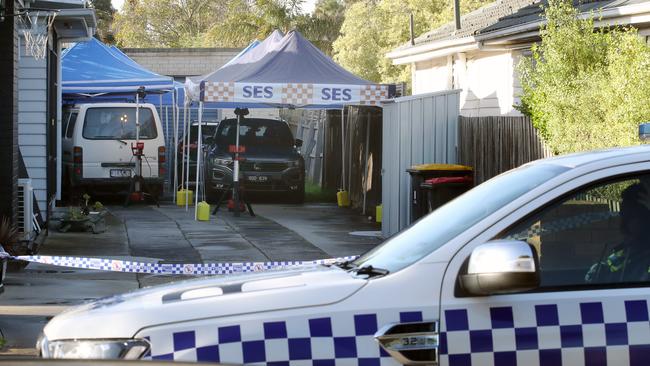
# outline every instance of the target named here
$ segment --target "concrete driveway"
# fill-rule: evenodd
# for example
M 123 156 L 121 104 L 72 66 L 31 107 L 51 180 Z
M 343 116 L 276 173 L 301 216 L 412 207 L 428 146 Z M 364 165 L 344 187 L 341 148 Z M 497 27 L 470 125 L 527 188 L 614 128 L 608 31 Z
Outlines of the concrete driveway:
M 254 204 L 257 217 L 251 217 L 246 213 L 237 218 L 227 211 L 221 211 L 208 222 L 194 221 L 194 213 L 167 203 L 159 208 L 152 206 L 108 206 L 107 231 L 101 234 L 83 233 L 62 233 L 52 230 L 38 254 L 109 258 L 169 263 L 188 263 L 310 260 L 361 254 L 379 244 L 381 240 L 373 236 L 351 235 L 351 231 L 367 233 L 379 230 L 378 226 L 355 213 L 329 204 L 284 205 L 280 204 Z M 5 293 L 0 296 L 0 327 L 7 342 L 0 356 L 35 355 L 34 343 L 49 318 L 66 308 L 89 300 L 133 290 L 138 288 L 186 278 L 182 276 L 135 274 L 64 268 L 30 263 L 23 271 L 8 274 L 5 284 Z

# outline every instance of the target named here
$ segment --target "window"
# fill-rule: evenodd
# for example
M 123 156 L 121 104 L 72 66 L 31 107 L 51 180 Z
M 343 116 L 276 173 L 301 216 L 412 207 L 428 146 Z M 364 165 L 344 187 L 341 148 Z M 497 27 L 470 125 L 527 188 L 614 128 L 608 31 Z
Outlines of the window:
M 240 145 L 246 146 L 247 150 L 254 150 L 268 148 L 291 148 L 294 143 L 290 129 L 285 122 L 273 120 L 253 119 L 246 119 L 239 125 Z M 229 145 L 235 144 L 236 130 L 236 120 L 226 120 L 221 123 L 217 135 L 217 144 L 225 148 Z
M 69 111 L 65 111 L 62 117 L 61 133 L 61 137 L 66 137 L 66 131 L 69 121 L 70 116 L 70 112 Z
M 87 139 L 102 140 L 129 139 L 136 140 L 136 108 L 132 107 L 103 107 L 101 108 L 91 108 L 87 109 L 83 129 L 83 137 Z M 157 137 L 156 125 L 152 111 L 147 108 L 140 108 L 139 113 L 140 127 L 139 138 L 144 140 L 149 139 L 153 139 Z
M 70 121 L 69 119 L 66 135 L 67 138 L 72 138 L 74 131 L 78 114 L 78 112 L 72 112 L 70 115 Z
M 550 205 L 499 235 L 496 239 L 512 239 L 526 241 L 536 249 L 540 257 L 541 287 L 549 289 L 601 286 L 614 283 L 634 285 L 650 280 L 650 238 L 645 230 L 650 226 L 650 174 L 644 174 L 619 178 L 587 187 L 569 195 Z

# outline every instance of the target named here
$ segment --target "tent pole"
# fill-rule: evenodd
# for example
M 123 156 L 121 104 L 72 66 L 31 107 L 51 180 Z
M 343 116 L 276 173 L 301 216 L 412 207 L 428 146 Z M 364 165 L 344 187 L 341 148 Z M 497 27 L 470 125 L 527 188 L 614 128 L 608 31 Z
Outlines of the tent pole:
M 234 212 L 234 217 L 239 217 L 240 213 L 240 209 L 239 184 L 239 165 L 240 131 L 240 124 L 243 117 L 243 113 L 237 113 L 237 108 L 236 110 L 237 118 L 235 135 L 236 137 L 235 146 L 235 150 L 233 172 L 233 195 L 232 197 L 235 205 Z
M 344 118 L 345 106 L 343 106 L 341 110 L 341 149 L 342 157 L 341 155 L 342 163 L 341 186 L 341 190 L 345 190 L 346 186 L 345 171 L 346 171 L 345 156 L 345 146 L 344 123 Z
M 352 169 L 352 144 L 353 136 L 351 122 L 351 112 L 348 107 L 348 122 L 346 125 L 348 134 L 350 135 L 347 140 L 348 142 L 348 162 L 347 166 L 348 170 L 348 176 L 347 183 L 348 185 L 347 190 L 349 194 L 351 191 Z M 357 114 L 358 117 L 358 111 Z
M 190 129 L 191 121 L 191 107 L 189 110 L 189 118 L 186 119 L 186 127 L 187 131 L 186 136 L 186 142 L 185 147 L 187 151 L 186 154 L 186 160 L 185 165 L 186 173 L 185 177 L 186 181 L 186 189 L 189 190 L 190 168 L 191 152 L 190 148 L 191 134 L 191 127 Z M 186 198 L 186 211 L 190 210 L 189 209 L 189 202 Z
M 165 119 L 165 136 L 164 141 L 165 139 L 165 145 L 167 145 L 167 143 L 169 140 L 169 132 L 168 134 L 169 128 L 169 117 L 168 115 L 169 111 L 167 106 L 164 107 L 165 113 L 164 111 Z M 161 112 L 162 110 L 162 94 L 160 94 Z M 163 178 L 163 183 L 166 177 L 160 177 Z
M 196 156 L 196 177 L 195 190 L 196 188 L 195 197 L 195 220 L 197 220 L 198 208 L 198 201 L 200 182 L 200 170 L 202 150 L 202 123 L 203 105 L 203 101 L 199 102 L 198 127 L 197 143 Z
M 181 157 L 182 161 L 181 168 L 181 181 L 180 183 L 182 187 L 182 189 L 186 189 L 185 182 L 185 152 L 186 144 L 185 142 L 187 133 L 185 128 L 186 114 L 187 106 L 185 105 L 185 101 L 184 99 L 183 118 L 184 116 L 183 123 L 183 129 L 182 142 L 183 140 L 182 148 L 182 152 Z
M 371 120 L 371 114 L 369 109 L 368 112 L 366 128 L 366 137 L 364 149 L 365 153 L 364 181 L 363 192 L 363 214 L 365 217 L 366 211 L 367 194 L 368 186 L 368 174 L 369 176 L 368 167 L 369 145 L 370 126 Z
M 174 143 L 173 147 L 174 151 L 174 157 L 173 162 L 174 166 L 173 173 L 173 188 L 172 192 L 173 198 L 173 202 L 176 203 L 176 192 L 178 189 L 177 165 L 178 151 L 177 149 L 178 145 L 178 112 L 176 100 L 176 90 L 174 87 L 172 96 L 173 106 L 173 117 L 174 139 Z

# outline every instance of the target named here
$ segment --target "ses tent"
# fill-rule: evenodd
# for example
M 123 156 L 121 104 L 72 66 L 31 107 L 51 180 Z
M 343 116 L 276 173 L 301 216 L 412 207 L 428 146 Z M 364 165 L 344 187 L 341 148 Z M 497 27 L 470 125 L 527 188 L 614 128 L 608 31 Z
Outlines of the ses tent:
M 392 97 L 395 91 L 393 86 L 376 84 L 356 76 L 337 64 L 307 40 L 298 31 L 292 31 L 285 35 L 276 30 L 270 36 L 255 47 L 221 68 L 204 76 L 186 78 L 186 98 L 193 101 L 199 101 L 201 107 L 206 103 L 248 108 L 257 103 L 275 107 L 301 108 L 340 109 L 347 105 L 366 105 L 375 106 Z M 237 185 L 239 160 L 235 158 L 234 167 L 235 186 Z M 197 164 L 197 179 L 196 186 L 198 186 L 200 160 Z M 198 194 L 195 194 L 195 204 L 198 204 Z
M 387 85 L 379 85 L 355 76 L 337 64 L 307 40 L 298 31 L 292 31 L 283 36 L 281 32 L 276 31 L 255 47 L 225 66 L 207 75 L 188 78 L 186 82 L 187 97 L 192 100 L 208 103 L 226 103 L 247 108 L 252 103 L 260 103 L 280 107 L 302 107 L 339 109 L 346 105 L 378 105 L 381 101 L 389 98 L 391 91 Z

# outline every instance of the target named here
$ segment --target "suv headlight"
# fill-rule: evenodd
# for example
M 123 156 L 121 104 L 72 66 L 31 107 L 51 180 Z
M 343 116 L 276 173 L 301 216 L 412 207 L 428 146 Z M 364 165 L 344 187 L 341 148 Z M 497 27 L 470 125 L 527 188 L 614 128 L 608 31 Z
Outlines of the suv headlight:
M 148 341 L 141 339 L 118 339 L 96 340 L 71 340 L 49 341 L 44 337 L 39 340 L 37 347 L 40 349 L 41 354 L 43 358 L 72 359 L 128 359 L 132 360 L 141 358 L 150 348 Z

